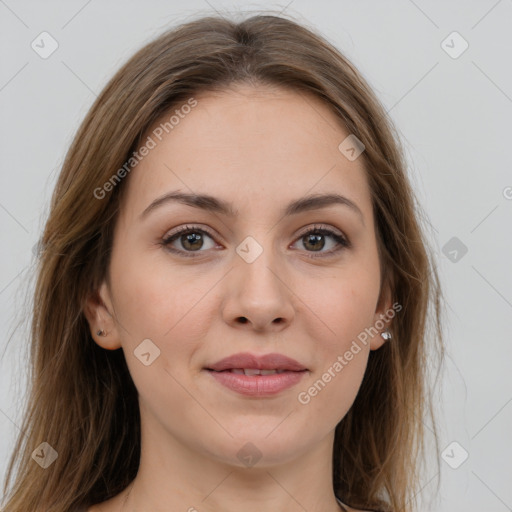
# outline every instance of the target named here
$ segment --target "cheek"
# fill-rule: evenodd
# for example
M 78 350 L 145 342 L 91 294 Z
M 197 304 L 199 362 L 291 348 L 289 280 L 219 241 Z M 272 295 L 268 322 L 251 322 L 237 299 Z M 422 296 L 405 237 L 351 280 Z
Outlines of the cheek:
M 323 348 L 329 352 L 343 352 L 349 348 L 352 340 L 372 324 L 378 300 L 380 275 L 372 268 L 362 266 L 347 266 L 327 278 L 317 279 L 308 279 L 303 286 L 301 297 L 305 297 L 304 302 L 309 310 L 308 316 L 312 321 L 306 323 L 310 330 L 309 334 L 315 339 L 319 337 L 319 332 L 324 341 Z
M 315 357 L 316 362 L 315 369 L 306 386 L 302 386 L 297 397 L 298 402 L 308 408 L 307 413 L 309 417 L 319 417 L 327 425 L 336 425 L 346 414 L 355 400 L 366 370 L 370 348 L 369 344 L 360 341 L 358 337 L 370 324 L 372 310 L 366 297 L 354 293 L 346 295 L 350 300 L 338 297 L 338 306 L 327 319 L 337 336 L 331 335 L 321 339 L 317 338 Z M 323 313 L 328 315 L 329 311 Z
M 206 273 L 194 275 L 190 272 L 179 272 L 173 266 L 139 261 L 135 258 L 120 258 L 113 259 L 112 272 L 113 294 L 115 298 L 115 306 L 122 346 L 130 373 L 142 399 L 148 407 L 164 403 L 172 410 L 183 408 L 183 401 L 189 400 L 190 396 L 185 393 L 179 382 L 185 382 L 189 371 L 188 363 L 206 336 L 216 308 L 212 307 L 213 294 L 208 293 L 219 279 Z M 154 362 L 147 366 L 141 363 L 134 352 L 145 339 L 151 340 L 160 352 Z
M 310 421 L 318 422 L 317 429 L 325 429 L 325 433 L 336 426 L 347 413 L 353 404 L 363 379 L 367 364 L 369 353 L 369 345 L 358 341 L 357 336 L 369 315 L 362 314 L 360 308 L 365 304 L 363 298 L 354 294 L 348 294 L 352 299 L 345 302 L 338 296 L 337 318 L 334 312 L 330 320 L 336 331 L 337 335 L 321 339 L 317 338 L 315 354 L 315 368 L 307 383 L 300 388 L 296 397 L 299 407 Z
M 112 271 L 114 294 L 116 298 L 116 310 L 120 323 L 130 327 L 129 332 L 145 337 L 154 337 L 162 341 L 167 340 L 186 328 L 191 338 L 199 335 L 206 322 L 197 322 L 198 317 L 203 320 L 207 317 L 206 308 L 211 298 L 208 292 L 213 288 L 219 276 L 203 271 L 180 270 L 157 254 L 155 258 L 119 257 L 113 261 Z
M 146 261 L 142 264 L 138 264 L 135 259 L 118 259 L 113 273 L 114 293 L 116 300 L 116 311 L 119 322 L 121 342 L 130 372 L 142 398 L 148 394 L 152 395 L 157 390 L 164 395 L 159 397 L 167 403 L 180 403 L 182 390 L 176 381 L 184 382 L 195 369 L 189 367 L 207 337 L 219 308 L 214 304 L 215 294 L 211 292 L 220 277 L 207 272 L 180 272 L 170 265 L 158 263 L 150 264 Z M 149 366 L 144 366 L 136 356 L 137 350 L 142 341 L 150 339 L 159 350 L 158 358 Z M 148 398 L 149 402 L 158 397 Z

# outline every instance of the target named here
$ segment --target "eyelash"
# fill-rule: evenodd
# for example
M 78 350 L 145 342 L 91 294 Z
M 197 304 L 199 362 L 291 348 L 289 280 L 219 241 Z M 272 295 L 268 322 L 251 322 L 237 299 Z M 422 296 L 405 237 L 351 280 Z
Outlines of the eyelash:
M 315 234 L 331 236 L 337 243 L 338 247 L 325 252 L 315 254 L 315 251 L 307 251 L 309 258 L 319 258 L 331 256 L 336 253 L 344 249 L 351 248 L 351 244 L 348 239 L 341 235 L 337 232 L 320 225 L 314 225 L 313 227 L 299 235 L 296 241 L 308 235 Z M 197 226 L 190 226 L 186 225 L 163 239 L 160 244 L 166 248 L 166 250 L 184 257 L 197 257 L 200 256 L 194 253 L 206 252 L 204 251 L 189 251 L 181 250 L 170 247 L 170 244 L 176 240 L 182 235 L 192 233 L 199 233 L 208 235 L 213 241 L 214 235 L 204 228 L 200 228 Z

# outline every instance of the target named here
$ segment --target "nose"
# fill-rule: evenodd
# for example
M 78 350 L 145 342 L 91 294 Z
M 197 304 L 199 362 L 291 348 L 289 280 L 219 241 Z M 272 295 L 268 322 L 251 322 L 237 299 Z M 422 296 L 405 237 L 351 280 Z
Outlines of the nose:
M 293 295 L 292 287 L 284 272 L 271 255 L 271 251 L 267 249 L 254 261 L 250 263 L 240 259 L 228 275 L 224 284 L 226 292 L 222 307 L 222 313 L 224 321 L 233 327 L 256 331 L 263 331 L 278 332 L 289 326 L 294 316 Z

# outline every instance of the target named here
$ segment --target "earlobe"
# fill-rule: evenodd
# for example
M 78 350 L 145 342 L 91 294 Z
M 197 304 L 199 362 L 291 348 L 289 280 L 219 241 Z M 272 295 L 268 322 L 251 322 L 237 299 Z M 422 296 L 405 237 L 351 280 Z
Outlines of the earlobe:
M 99 290 L 92 293 L 86 300 L 84 307 L 84 314 L 88 322 L 91 335 L 94 340 L 98 345 L 107 350 L 115 350 L 121 347 L 117 326 L 114 317 L 112 313 L 113 309 L 109 291 L 106 283 L 102 283 Z
M 389 329 L 385 329 L 377 335 L 373 337 L 370 343 L 370 350 L 377 350 L 387 342 L 389 343 L 392 339 L 393 338 L 392 334 Z

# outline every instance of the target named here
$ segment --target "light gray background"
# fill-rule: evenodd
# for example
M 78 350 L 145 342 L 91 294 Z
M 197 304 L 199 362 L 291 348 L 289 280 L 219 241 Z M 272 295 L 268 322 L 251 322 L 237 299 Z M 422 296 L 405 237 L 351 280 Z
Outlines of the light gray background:
M 432 454 L 440 461 L 441 487 L 435 487 L 439 469 L 432 463 L 425 473 L 421 498 L 425 503 L 423 510 L 504 512 L 512 510 L 512 397 L 510 320 L 512 316 L 511 236 L 512 192 L 510 117 L 512 113 L 512 1 L 342 1 L 241 2 L 189 0 L 186 9 L 176 1 L 32 1 L 0 0 L 0 142 L 1 146 L 0 205 L 1 252 L 0 281 L 1 368 L 0 421 L 0 474 L 2 478 L 18 428 L 24 389 L 22 378 L 27 355 L 24 329 L 14 331 L 18 321 L 24 320 L 23 301 L 34 263 L 33 250 L 47 212 L 50 195 L 66 151 L 78 125 L 106 81 L 133 52 L 166 28 L 201 13 L 266 10 L 282 10 L 321 32 L 356 64 L 378 95 L 401 132 L 407 152 L 413 184 L 432 225 L 431 231 L 448 305 L 446 332 L 448 355 L 440 402 L 441 419 L 440 452 Z M 42 59 L 30 46 L 42 31 L 48 31 L 60 46 L 48 59 Z M 441 44 L 455 30 L 470 46 L 457 58 L 450 57 Z M 455 236 L 469 251 L 453 263 L 445 246 Z M 452 46 L 451 53 L 461 49 L 461 41 L 450 37 L 445 44 Z M 449 466 L 459 462 L 463 448 L 470 457 L 456 469 Z M 443 458 L 442 451 L 455 441 L 461 445 L 447 450 Z

